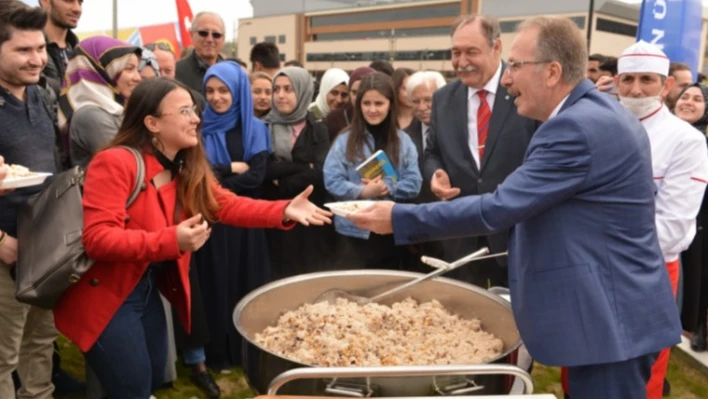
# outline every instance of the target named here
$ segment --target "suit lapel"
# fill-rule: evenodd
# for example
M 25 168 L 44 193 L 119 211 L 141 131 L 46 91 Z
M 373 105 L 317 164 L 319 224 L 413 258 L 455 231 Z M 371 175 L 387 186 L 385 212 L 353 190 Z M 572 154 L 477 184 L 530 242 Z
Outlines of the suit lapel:
M 449 105 L 451 111 L 448 115 L 452 115 L 454 127 L 453 132 L 459 132 L 460 137 L 458 137 L 464 157 L 472 167 L 475 174 L 479 176 L 479 171 L 469 146 L 469 136 L 468 101 L 468 91 L 467 86 L 463 85 L 460 80 L 456 81 L 457 87 L 452 101 Z M 438 132 L 438 142 L 440 139 L 440 134 L 445 132 Z
M 504 124 L 508 117 L 510 111 L 513 107 L 513 100 L 506 89 L 499 83 L 495 97 L 489 129 L 485 145 L 485 149 L 483 157 L 481 161 L 481 169 L 483 170 L 489 160 L 500 135 Z M 503 75 L 505 66 L 502 64 L 502 73 Z
M 414 118 L 413 122 L 407 131 L 415 145 L 418 152 L 418 158 L 419 164 L 422 168 L 423 162 L 424 148 L 423 144 L 424 136 L 423 138 L 422 123 L 416 118 Z

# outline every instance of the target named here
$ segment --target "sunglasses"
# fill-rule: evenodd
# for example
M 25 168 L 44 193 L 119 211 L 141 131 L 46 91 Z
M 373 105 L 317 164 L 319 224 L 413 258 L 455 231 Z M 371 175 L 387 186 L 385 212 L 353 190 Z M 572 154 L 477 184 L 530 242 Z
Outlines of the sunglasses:
M 224 36 L 222 33 L 210 31 L 202 30 L 198 31 L 197 30 L 198 35 L 203 38 L 207 38 L 211 33 L 211 36 L 215 39 L 220 39 Z

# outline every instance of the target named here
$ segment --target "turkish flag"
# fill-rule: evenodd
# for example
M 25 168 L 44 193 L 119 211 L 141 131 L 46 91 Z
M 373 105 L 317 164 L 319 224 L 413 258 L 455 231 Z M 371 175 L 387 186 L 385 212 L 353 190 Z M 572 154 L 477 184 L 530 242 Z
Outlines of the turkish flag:
M 193 15 L 191 8 L 187 0 L 176 0 L 176 4 L 178 16 L 178 20 L 180 32 L 181 37 L 182 47 L 185 48 L 192 45 L 191 35 L 190 31 Z

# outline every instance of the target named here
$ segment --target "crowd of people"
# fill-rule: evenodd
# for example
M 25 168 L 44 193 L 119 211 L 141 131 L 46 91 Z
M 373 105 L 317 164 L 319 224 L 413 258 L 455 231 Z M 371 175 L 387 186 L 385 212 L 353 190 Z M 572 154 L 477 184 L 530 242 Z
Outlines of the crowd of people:
M 482 287 L 511 286 L 514 300 L 528 305 L 534 315 L 562 321 L 547 332 L 526 326 L 528 314 L 515 314 L 523 337 L 533 356 L 549 365 L 568 366 L 565 389 L 573 397 L 606 397 L 659 397 L 667 387 L 668 346 L 676 344 L 675 296 L 680 296 L 682 330 L 692 334 L 692 349 L 705 352 L 708 302 L 704 196 L 708 174 L 708 90 L 684 64 L 672 62 L 656 47 L 640 41 L 615 58 L 588 54 L 578 30 L 564 18 L 535 18 L 520 26 L 509 60 L 503 61 L 499 22 L 484 16 L 461 16 L 451 28 L 451 62 L 458 79 L 449 82 L 437 71 L 397 68 L 382 59 L 349 71 L 331 67 L 318 79 L 295 60 L 282 65 L 277 45 L 266 42 L 253 45 L 248 63 L 224 56 L 225 25 L 218 13 L 197 13 L 191 25 L 192 50 L 180 54 L 165 41 L 138 46 L 100 35 L 79 41 L 73 32 L 81 18 L 82 0 L 41 0 L 41 7 L 30 7 L 17 0 L 0 0 L 0 180 L 7 172 L 7 164 L 20 164 L 34 171 L 58 173 L 75 166 L 85 167 L 83 243 L 95 265 L 48 311 L 16 301 L 12 271 L 17 259 L 17 212 L 41 186 L 0 193 L 0 398 L 45 398 L 86 391 L 87 398 L 147 398 L 176 379 L 177 358 L 192 369 L 191 380 L 210 398 L 222 395 L 210 372 L 243 366 L 242 339 L 231 323 L 231 313 L 240 299 L 259 286 L 283 278 L 316 271 L 381 268 L 425 272 L 421 254 L 452 261 L 483 247 L 510 256 L 483 260 L 448 276 Z M 87 385 L 62 372 L 55 342 L 60 331 L 86 355 Z M 354 218 L 334 217 L 322 207 L 329 201 L 376 200 L 381 207 Z M 364 179 L 356 168 L 379 150 L 386 154 L 396 174 Z M 592 288 L 575 283 L 583 270 L 574 256 L 580 251 L 605 266 Z M 545 267 L 523 277 L 516 262 L 533 238 L 535 250 L 563 260 L 532 258 Z M 125 209 L 137 174 L 134 158 L 122 145 L 142 152 L 146 176 L 136 203 Z M 587 301 L 582 309 L 568 306 L 566 318 L 533 305 Z M 597 295 L 602 290 L 634 290 L 630 301 Z M 623 385 L 602 376 L 606 371 L 628 377 Z M 622 367 L 580 370 L 580 366 L 618 363 Z M 585 326 L 588 309 L 601 326 Z M 649 184 L 627 180 L 650 172 Z M 628 236 L 606 242 L 613 229 Z M 380 225 L 394 209 L 394 226 Z M 514 284 L 532 280 L 521 295 Z M 582 138 L 557 132 L 580 131 Z M 446 221 L 439 226 L 425 224 L 434 219 Z

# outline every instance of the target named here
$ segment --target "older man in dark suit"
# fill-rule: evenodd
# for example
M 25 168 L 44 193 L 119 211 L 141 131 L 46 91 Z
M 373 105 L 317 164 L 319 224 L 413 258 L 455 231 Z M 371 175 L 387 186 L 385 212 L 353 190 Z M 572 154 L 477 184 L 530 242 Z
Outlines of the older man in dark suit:
M 438 90 L 434 95 L 430 129 L 427 139 L 424 158 L 424 178 L 431 183 L 431 191 L 441 200 L 449 200 L 460 195 L 467 196 L 493 192 L 504 179 L 520 165 L 529 142 L 539 123 L 533 120 L 518 115 L 512 97 L 499 82 L 506 66 L 501 61 L 502 48 L 499 23 L 494 19 L 482 16 L 465 16 L 456 21 L 452 29 L 452 64 L 459 79 Z M 506 285 L 506 257 L 479 262 L 451 273 L 453 277 L 482 286 L 495 285 Z M 492 235 L 446 241 L 443 245 L 446 260 L 451 261 L 486 245 L 494 252 L 502 252 L 507 249 L 508 231 L 503 231 Z

